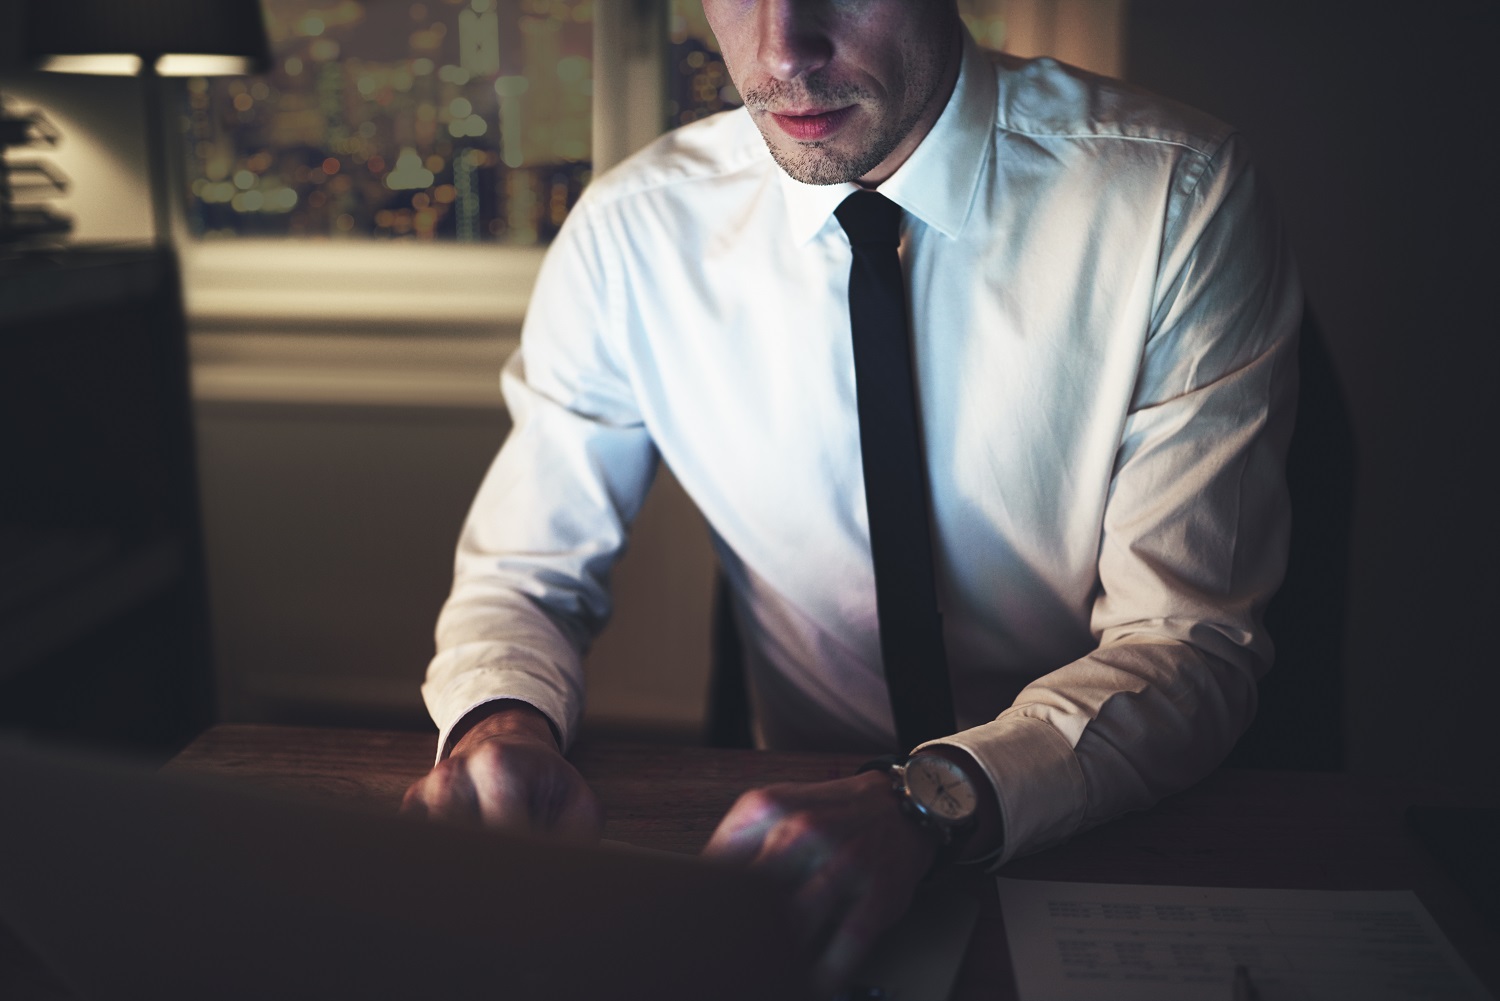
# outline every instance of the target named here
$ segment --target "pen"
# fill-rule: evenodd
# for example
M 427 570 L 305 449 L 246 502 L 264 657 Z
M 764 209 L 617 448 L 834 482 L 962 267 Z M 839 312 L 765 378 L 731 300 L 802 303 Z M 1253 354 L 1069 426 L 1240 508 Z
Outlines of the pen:
M 1232 981 L 1232 1001 L 1258 1001 L 1259 995 L 1250 977 L 1247 967 L 1241 964 L 1235 966 Z

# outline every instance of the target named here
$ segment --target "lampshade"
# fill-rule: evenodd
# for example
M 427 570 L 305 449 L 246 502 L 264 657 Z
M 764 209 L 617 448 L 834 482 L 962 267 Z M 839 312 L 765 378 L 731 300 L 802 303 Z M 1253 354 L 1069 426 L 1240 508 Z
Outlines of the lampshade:
M 172 75 L 263 72 L 270 64 L 269 47 L 258 0 L 28 0 L 24 17 L 25 55 L 37 65 L 52 57 L 119 55 L 140 58 L 160 72 Z M 131 62 L 126 60 L 113 72 L 131 72 Z

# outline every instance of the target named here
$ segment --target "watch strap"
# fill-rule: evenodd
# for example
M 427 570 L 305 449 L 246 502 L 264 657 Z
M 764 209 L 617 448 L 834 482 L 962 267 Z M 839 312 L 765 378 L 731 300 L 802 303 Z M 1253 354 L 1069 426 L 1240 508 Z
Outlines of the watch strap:
M 866 772 L 878 770 L 888 772 L 896 765 L 904 765 L 911 756 L 903 754 L 885 754 L 869 760 L 859 766 L 855 774 L 862 774 Z

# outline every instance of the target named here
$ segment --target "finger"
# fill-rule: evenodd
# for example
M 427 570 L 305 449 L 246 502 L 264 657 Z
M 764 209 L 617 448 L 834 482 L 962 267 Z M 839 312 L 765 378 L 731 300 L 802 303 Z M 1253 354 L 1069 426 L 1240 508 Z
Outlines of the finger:
M 411 809 L 414 813 L 420 808 L 422 814 L 428 818 L 472 827 L 480 821 L 472 787 L 462 769 L 445 765 L 438 767 L 408 793 L 412 803 Z
M 829 860 L 833 851 L 831 839 L 809 812 L 797 811 L 780 817 L 762 837 L 759 849 L 750 862 L 751 866 L 776 874 L 799 886 Z
M 413 816 L 419 818 L 425 818 L 429 812 L 422 797 L 421 788 L 424 781 L 420 780 L 408 787 L 403 797 L 399 810 L 401 814 Z
M 851 911 L 833 934 L 814 970 L 814 976 L 821 987 L 828 991 L 836 991 L 849 983 L 870 952 L 880 932 L 886 925 L 875 925 L 857 907 Z
M 799 942 L 821 954 L 844 915 L 845 910 L 868 890 L 868 880 L 862 877 L 847 855 L 840 853 L 815 868 L 798 888 L 793 897 L 793 918 L 796 924 L 794 932 Z
M 751 862 L 759 852 L 765 838 L 780 817 L 781 811 L 775 799 L 764 790 L 753 790 L 742 795 L 722 819 L 702 852 L 704 856 L 717 858 L 726 861 Z
M 486 745 L 466 757 L 467 776 L 473 795 L 475 814 L 483 826 L 496 829 L 527 831 L 537 829 L 536 819 L 530 806 L 526 782 L 505 765 L 503 757 L 493 745 Z
M 604 819 L 603 809 L 593 792 L 580 782 L 574 788 L 557 815 L 552 829 L 562 838 L 587 844 L 595 844 L 602 838 Z
M 815 968 L 815 975 L 821 984 L 837 988 L 848 983 L 882 934 L 895 923 L 910 905 L 915 886 L 903 888 L 872 880 L 850 903 Z
M 527 797 L 527 809 L 533 823 L 538 829 L 556 833 L 567 823 L 565 816 L 575 809 L 576 801 L 589 795 L 586 784 L 564 760 L 548 760 L 532 763 L 530 767 L 524 767 L 516 774 L 524 779 L 521 785 Z

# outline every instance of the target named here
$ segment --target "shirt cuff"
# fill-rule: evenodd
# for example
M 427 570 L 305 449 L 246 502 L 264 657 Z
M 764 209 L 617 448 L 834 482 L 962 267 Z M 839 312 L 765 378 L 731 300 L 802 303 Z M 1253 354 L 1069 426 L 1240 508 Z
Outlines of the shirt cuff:
M 1070 742 L 1047 722 L 1018 714 L 1006 714 L 994 721 L 944 738 L 924 743 L 918 749 L 935 746 L 958 748 L 971 756 L 989 778 L 1000 805 L 1003 843 L 990 868 L 998 868 L 1012 859 L 1066 839 L 1078 830 L 1085 818 L 1087 801 L 1083 774 Z
M 439 727 L 436 761 L 441 761 L 447 755 L 449 738 L 455 726 L 475 709 L 490 702 L 512 700 L 527 703 L 547 717 L 558 737 L 560 749 L 566 752 L 572 737 L 567 699 L 554 682 L 524 670 L 495 666 L 485 666 L 468 669 L 437 692 L 430 686 L 423 686 L 423 696 L 432 717 Z

